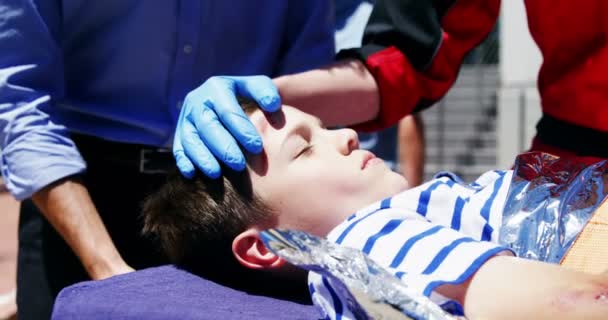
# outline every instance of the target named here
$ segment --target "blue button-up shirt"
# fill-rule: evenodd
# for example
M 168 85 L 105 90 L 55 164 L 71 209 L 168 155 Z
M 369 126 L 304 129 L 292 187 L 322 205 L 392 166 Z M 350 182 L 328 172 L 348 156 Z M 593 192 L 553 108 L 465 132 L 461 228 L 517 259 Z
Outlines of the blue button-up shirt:
M 328 63 L 333 59 L 333 14 L 330 0 L 217 0 L 108 0 L 100 1 L 78 0 L 48 1 L 1 0 L 0 5 L 0 138 L 2 175 L 9 190 L 19 199 L 23 199 L 57 179 L 83 171 L 85 165 L 67 132 L 78 132 L 116 141 L 162 146 L 170 144 L 183 96 L 214 74 L 240 75 L 263 74 L 271 76 L 302 71 Z

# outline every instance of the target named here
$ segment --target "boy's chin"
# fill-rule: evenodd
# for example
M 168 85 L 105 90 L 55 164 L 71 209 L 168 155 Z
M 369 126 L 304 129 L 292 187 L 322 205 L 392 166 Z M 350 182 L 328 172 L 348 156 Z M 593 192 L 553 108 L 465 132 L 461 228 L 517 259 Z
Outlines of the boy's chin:
M 407 190 L 411 188 L 409 183 L 408 181 L 403 175 L 396 172 L 391 172 L 390 175 L 389 179 L 386 179 L 387 189 L 387 193 L 391 193 L 390 194 L 386 196 L 391 196 Z

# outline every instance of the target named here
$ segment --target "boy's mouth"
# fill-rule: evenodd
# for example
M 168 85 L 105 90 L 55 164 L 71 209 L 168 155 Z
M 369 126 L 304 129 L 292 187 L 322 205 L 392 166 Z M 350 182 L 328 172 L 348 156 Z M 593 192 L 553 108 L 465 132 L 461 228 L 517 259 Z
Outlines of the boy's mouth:
M 373 153 L 368 151 L 364 151 L 363 158 L 361 165 L 361 170 L 364 170 L 374 165 L 382 162 L 383 163 L 382 159 L 376 157 Z

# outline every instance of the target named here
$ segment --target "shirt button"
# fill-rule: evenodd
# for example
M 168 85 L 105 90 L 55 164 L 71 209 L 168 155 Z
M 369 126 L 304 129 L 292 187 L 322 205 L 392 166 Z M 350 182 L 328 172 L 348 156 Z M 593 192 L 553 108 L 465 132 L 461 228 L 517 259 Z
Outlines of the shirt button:
M 192 47 L 190 44 L 185 44 L 183 48 L 183 52 L 186 54 L 190 54 L 191 53 L 193 48 Z

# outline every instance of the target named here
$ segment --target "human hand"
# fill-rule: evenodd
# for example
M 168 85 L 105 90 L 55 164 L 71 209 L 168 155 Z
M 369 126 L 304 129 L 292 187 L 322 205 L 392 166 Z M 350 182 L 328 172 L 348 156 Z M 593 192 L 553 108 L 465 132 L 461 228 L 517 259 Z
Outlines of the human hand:
M 113 263 L 109 264 L 98 264 L 93 267 L 89 268 L 88 272 L 93 280 L 100 280 L 108 278 L 114 276 L 131 272 L 135 271 L 134 269 L 125 263 L 122 259 L 119 259 Z
M 116 275 L 134 271 L 123 259 L 114 244 L 80 176 L 75 175 L 64 178 L 54 182 L 33 194 L 32 199 L 43 215 L 61 236 L 79 258 L 87 273 L 93 280 L 100 280 Z
M 255 100 L 263 110 L 269 112 L 277 111 L 281 105 L 281 100 L 277 89 L 269 77 L 263 76 L 247 76 L 241 77 L 215 76 L 210 78 L 187 95 L 181 110 L 175 133 L 173 148 L 173 153 L 180 171 L 187 178 L 194 177 L 195 167 L 211 178 L 216 178 L 220 176 L 221 170 L 218 159 L 232 169 L 239 171 L 245 169 L 245 158 L 236 141 L 249 152 L 256 154 L 262 152 L 262 141 L 256 129 L 238 103 L 236 97 L 241 96 Z

